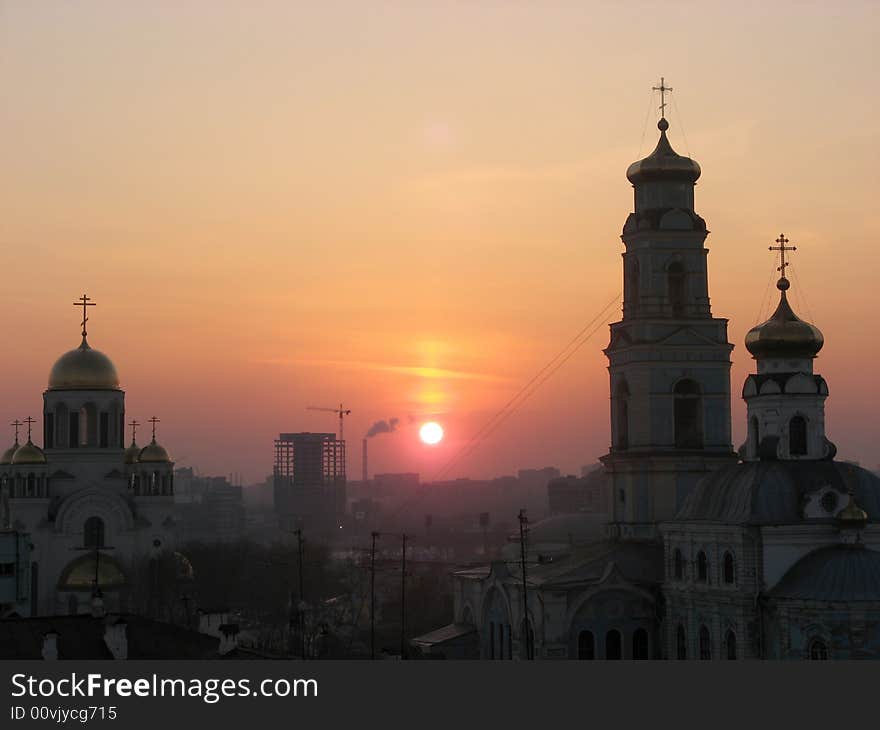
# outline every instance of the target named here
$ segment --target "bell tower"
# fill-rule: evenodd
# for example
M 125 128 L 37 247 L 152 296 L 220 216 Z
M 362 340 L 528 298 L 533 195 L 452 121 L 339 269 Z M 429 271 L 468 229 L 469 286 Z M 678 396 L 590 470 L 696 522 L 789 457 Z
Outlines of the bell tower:
M 705 220 L 694 211 L 694 187 L 702 172 L 696 160 L 676 154 L 668 139 L 669 124 L 665 117 L 666 95 L 671 89 L 661 80 L 661 117 L 657 126 L 661 135 L 651 155 L 630 165 L 626 174 L 634 189 L 634 208 L 622 230 L 624 294 L 623 319 L 611 325 L 611 340 L 604 352 L 609 359 L 612 443 L 608 454 L 602 458 L 612 485 L 612 521 L 621 537 L 656 537 L 658 522 L 672 518 L 688 493 L 704 474 L 737 460 L 731 444 L 730 409 L 730 354 L 734 346 L 727 339 L 727 319 L 712 317 L 709 301 Z

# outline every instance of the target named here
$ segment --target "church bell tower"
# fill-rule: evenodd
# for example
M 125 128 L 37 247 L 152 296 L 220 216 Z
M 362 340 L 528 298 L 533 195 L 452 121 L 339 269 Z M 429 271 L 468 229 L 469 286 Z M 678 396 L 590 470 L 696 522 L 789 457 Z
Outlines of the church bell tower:
M 688 493 L 705 474 L 737 460 L 731 444 L 730 391 L 730 354 L 733 348 L 727 337 L 727 319 L 712 317 L 708 291 L 706 223 L 694 210 L 694 187 L 702 172 L 696 160 L 675 153 L 666 135 L 670 125 L 663 114 L 658 123 L 660 138 L 651 155 L 630 165 L 626 174 L 634 189 L 634 211 L 628 216 L 622 232 L 624 293 L 623 319 L 611 325 L 611 340 L 605 351 L 609 361 L 611 397 L 611 448 L 602 459 L 612 483 L 612 524 L 621 537 L 656 537 L 658 522 L 672 518 Z M 665 111 L 665 95 L 670 89 L 661 80 L 661 112 Z

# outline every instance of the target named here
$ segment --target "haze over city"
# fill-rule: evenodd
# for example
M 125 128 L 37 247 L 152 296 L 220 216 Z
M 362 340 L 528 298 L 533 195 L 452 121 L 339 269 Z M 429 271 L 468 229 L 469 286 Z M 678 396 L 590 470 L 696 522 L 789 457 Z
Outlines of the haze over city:
M 880 218 L 874 198 L 878 180 L 877 92 L 877 4 L 850 2 L 841 16 L 822 3 L 650 4 L 386 3 L 265 4 L 254 14 L 239 3 L 139 4 L 83 1 L 74 5 L 7 3 L 0 7 L 0 80 L 9 100 L 0 119 L 5 148 L 0 233 L 7 252 L 0 303 L 6 314 L 7 357 L 0 359 L 6 417 L 39 416 L 49 368 L 59 354 L 79 344 L 79 314 L 70 304 L 85 290 L 99 305 L 90 313 L 89 342 L 113 358 L 128 396 L 127 413 L 143 421 L 157 414 L 176 463 L 261 480 L 272 468 L 272 441 L 280 431 L 334 431 L 334 415 L 306 410 L 309 405 L 351 407 L 345 434 L 355 443 L 377 419 L 400 418 L 399 429 L 373 439 L 371 471 L 418 471 L 426 480 L 621 290 L 620 229 L 633 204 L 625 167 L 655 145 L 658 98 L 649 90 L 662 72 L 674 88 L 668 113 L 677 151 L 697 157 L 705 172 L 698 185 L 699 210 L 709 224 L 710 293 L 714 315 L 730 318 L 733 447 L 746 437 L 741 385 L 754 364 L 742 345 L 745 332 L 772 311 L 777 262 L 767 249 L 783 229 L 797 248 L 792 267 L 794 308 L 827 334 L 818 367 L 832 385 L 825 423 L 843 458 L 870 462 L 878 435 L 874 362 L 880 354 L 869 311 L 875 306 Z M 607 328 L 603 328 L 453 475 L 489 476 L 549 463 L 573 473 L 609 448 Z M 416 434 L 428 419 L 443 425 L 445 440 L 428 447 Z M 350 448 L 350 473 L 359 474 L 358 449 Z

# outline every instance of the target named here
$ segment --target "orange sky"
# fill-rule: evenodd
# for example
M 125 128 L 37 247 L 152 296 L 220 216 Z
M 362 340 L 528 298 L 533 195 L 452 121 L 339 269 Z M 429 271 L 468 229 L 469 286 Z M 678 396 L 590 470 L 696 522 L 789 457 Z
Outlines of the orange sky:
M 674 88 L 670 140 L 703 165 L 696 206 L 710 227 L 710 288 L 714 314 L 731 318 L 735 447 L 744 436 L 741 384 L 751 365 L 741 341 L 758 317 L 773 264 L 766 247 L 783 230 L 798 247 L 793 267 L 795 310 L 821 326 L 827 341 L 816 367 L 829 381 L 828 430 L 843 456 L 877 466 L 878 404 L 876 327 L 878 251 L 878 3 L 721 3 L 501 2 L 108 2 L 0 2 L 0 133 L 5 142 L 0 177 L 0 235 L 7 348 L 0 360 L 0 417 L 38 416 L 47 373 L 56 356 L 79 343 L 74 298 L 86 290 L 99 303 L 91 319 L 90 342 L 114 358 L 126 391 L 129 417 L 161 417 L 160 435 L 179 464 L 256 480 L 271 471 L 272 437 L 279 431 L 334 429 L 334 417 L 304 409 L 343 401 L 352 411 L 346 435 L 358 438 L 377 418 L 401 417 L 402 431 L 373 440 L 370 471 L 418 470 L 427 478 L 621 288 L 619 234 L 632 202 L 625 168 L 656 143 L 650 86 L 662 73 Z M 608 400 L 604 329 L 454 474 L 492 475 L 550 463 L 572 472 L 608 449 Z M 434 450 L 417 444 L 416 425 L 431 414 L 445 425 L 448 439 Z M 359 442 L 350 457 L 351 475 L 360 476 Z

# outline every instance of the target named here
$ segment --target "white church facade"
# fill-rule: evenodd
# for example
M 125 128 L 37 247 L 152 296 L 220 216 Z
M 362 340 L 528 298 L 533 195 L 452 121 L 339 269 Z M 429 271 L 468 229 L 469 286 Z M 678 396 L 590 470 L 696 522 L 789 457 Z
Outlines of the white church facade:
M 61 356 L 52 367 L 43 396 L 43 446 L 34 444 L 31 419 L 27 419 L 27 442 L 19 443 L 17 427 L 15 442 L 0 458 L 0 492 L 3 496 L 0 528 L 28 536 L 30 555 L 28 583 L 31 615 L 42 616 L 88 612 L 92 598 L 99 592 L 108 610 L 127 611 L 131 569 L 137 561 L 174 548 L 173 461 L 154 437 L 157 419 L 153 419 L 153 441 L 143 448 L 125 442 L 125 398 L 116 369 L 109 357 L 88 345 L 85 310 L 91 303 L 83 296 L 82 344 Z
M 749 331 L 745 344 L 757 364 L 741 390 L 748 407 L 748 439 L 737 452 L 731 442 L 730 345 L 726 320 L 712 316 L 709 302 L 705 221 L 694 210 L 694 186 L 702 171 L 694 160 L 678 155 L 669 144 L 667 119 L 659 120 L 660 139 L 652 154 L 628 167 L 627 176 L 634 188 L 634 208 L 623 228 L 623 319 L 612 324 L 609 346 L 611 447 L 603 458 L 612 508 L 605 536 L 600 538 L 578 514 L 553 516 L 530 527 L 524 562 L 519 542 L 512 542 L 492 565 L 455 572 L 454 624 L 414 641 L 424 652 L 444 655 L 446 645 L 455 646 L 455 656 L 491 659 L 807 659 L 880 657 L 880 478 L 858 466 L 834 460 L 836 450 L 825 434 L 824 405 L 829 385 L 812 367 L 824 340 L 818 329 L 796 316 L 787 300 L 786 239 L 780 235 L 779 305 L 769 320 Z

